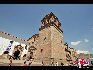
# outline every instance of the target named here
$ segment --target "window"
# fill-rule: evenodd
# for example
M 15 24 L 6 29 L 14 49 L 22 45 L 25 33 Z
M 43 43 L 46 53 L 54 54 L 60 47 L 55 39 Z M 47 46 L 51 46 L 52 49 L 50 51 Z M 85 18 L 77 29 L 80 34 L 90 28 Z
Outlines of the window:
M 44 49 L 41 49 L 41 53 L 43 50 Z
M 45 36 L 44 41 L 46 38 Z
M 61 42 L 62 44 L 62 41 Z
M 31 43 L 34 44 L 34 42 Z

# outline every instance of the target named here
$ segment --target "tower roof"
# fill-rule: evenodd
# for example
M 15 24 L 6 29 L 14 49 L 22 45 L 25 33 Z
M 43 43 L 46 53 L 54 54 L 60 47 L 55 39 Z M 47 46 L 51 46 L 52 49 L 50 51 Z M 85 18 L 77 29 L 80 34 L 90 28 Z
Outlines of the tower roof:
M 46 19 L 50 20 L 49 19 L 53 16 L 53 18 L 58 20 L 58 18 L 51 12 L 45 16 L 41 21 L 41 22 L 45 20 Z
M 54 24 L 58 27 L 60 28 L 61 24 L 56 16 L 55 16 L 52 12 L 48 14 L 41 20 L 42 24 L 43 25 L 50 24 Z
M 38 30 L 41 30 L 45 28 L 50 26 L 54 26 L 62 32 L 63 32 L 60 27 L 61 27 L 61 24 L 56 16 L 51 12 L 48 14 L 41 20 L 42 24 L 40 29 Z

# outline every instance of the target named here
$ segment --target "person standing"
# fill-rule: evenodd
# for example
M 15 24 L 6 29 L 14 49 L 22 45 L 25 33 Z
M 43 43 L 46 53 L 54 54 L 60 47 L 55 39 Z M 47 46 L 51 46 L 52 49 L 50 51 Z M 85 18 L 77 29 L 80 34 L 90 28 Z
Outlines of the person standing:
M 42 66 L 44 66 L 44 62 L 42 60 Z
M 56 61 L 55 66 L 58 66 L 58 62 L 57 63 Z
M 12 57 L 9 58 L 10 61 L 9 66 L 11 66 L 12 62 Z
M 64 65 L 61 61 L 61 66 L 63 66 Z
M 83 58 L 79 59 L 79 68 L 83 68 L 83 66 L 86 62 L 84 58 L 82 57 Z
M 54 62 L 51 62 L 51 66 L 54 66 Z
M 12 62 L 11 58 L 10 61 L 9 66 L 11 66 Z
M 25 61 L 23 66 L 28 66 L 26 63 L 26 61 Z
M 31 66 L 32 62 L 32 61 L 31 59 L 28 65 L 29 66 Z

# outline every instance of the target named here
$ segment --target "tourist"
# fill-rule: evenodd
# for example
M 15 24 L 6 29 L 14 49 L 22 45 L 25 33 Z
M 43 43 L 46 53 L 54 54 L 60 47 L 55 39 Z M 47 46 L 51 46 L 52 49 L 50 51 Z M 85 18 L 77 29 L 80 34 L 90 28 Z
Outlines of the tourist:
M 58 62 L 57 63 L 56 61 L 55 66 L 58 66 Z
M 54 62 L 53 63 L 52 61 L 51 66 L 54 66 Z
M 42 62 L 42 66 L 44 66 L 43 60 Z
M 93 61 L 91 61 L 91 65 L 93 66 Z
M 12 62 L 12 57 L 9 58 L 10 61 L 9 66 L 11 66 Z
M 32 61 L 31 59 L 28 65 L 29 66 L 31 66 L 32 62 Z
M 61 66 L 63 66 L 64 65 L 61 61 Z
M 32 62 L 29 62 L 28 66 L 31 66 Z
M 28 66 L 26 63 L 26 61 L 25 61 L 23 66 Z
M 78 67 L 78 62 L 79 64 L 78 60 L 77 58 L 77 60 L 73 62 L 73 65 Z
M 83 58 L 79 59 L 79 63 L 77 64 L 79 64 L 79 68 L 83 68 L 83 65 L 86 63 L 84 58 L 82 57 Z

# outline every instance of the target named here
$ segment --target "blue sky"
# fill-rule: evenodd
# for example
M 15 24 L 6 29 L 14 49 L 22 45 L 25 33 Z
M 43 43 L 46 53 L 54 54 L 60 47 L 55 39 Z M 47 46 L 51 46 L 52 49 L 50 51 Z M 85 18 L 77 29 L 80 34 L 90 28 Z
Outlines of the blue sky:
M 69 46 L 73 47 L 77 50 L 90 51 L 88 52 L 93 53 L 93 4 L 0 4 L 0 31 L 8 32 L 9 33 L 16 36 L 21 38 L 26 39 L 30 38 L 31 36 L 39 32 L 39 29 L 41 25 L 41 21 L 44 16 L 51 12 L 53 12 L 58 18 L 62 25 L 62 28 L 64 32 L 64 41 L 68 43 L 69 45 Z

